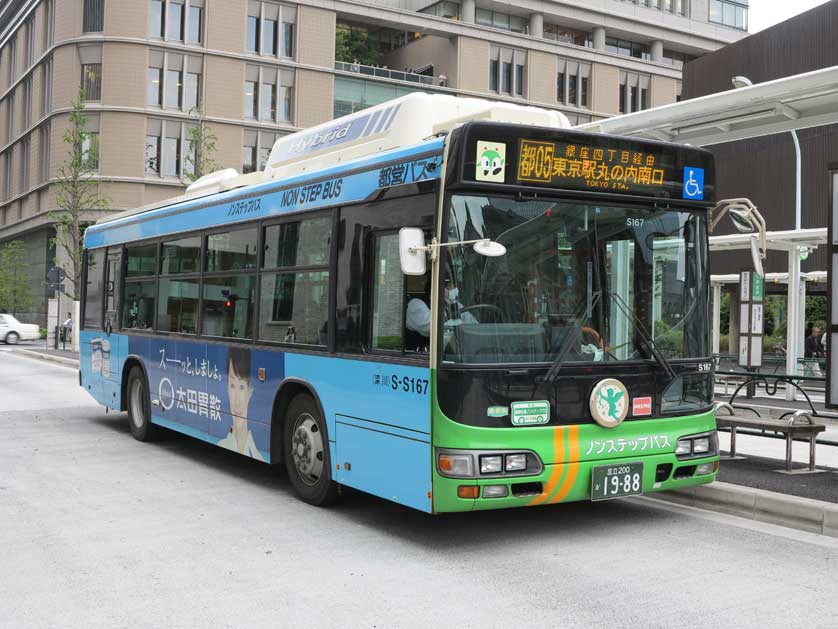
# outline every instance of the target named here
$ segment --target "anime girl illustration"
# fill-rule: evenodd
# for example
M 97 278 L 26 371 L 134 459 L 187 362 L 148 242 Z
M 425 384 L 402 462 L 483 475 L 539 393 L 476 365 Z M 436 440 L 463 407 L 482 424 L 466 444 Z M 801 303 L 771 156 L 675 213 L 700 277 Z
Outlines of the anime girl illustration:
M 251 361 L 250 350 L 246 348 L 233 346 L 228 348 L 227 363 L 227 386 L 231 418 L 233 423 L 231 430 L 225 438 L 220 441 L 218 445 L 245 455 L 260 461 L 264 460 L 256 446 L 251 432 L 248 427 L 248 410 L 253 391 L 251 380 Z

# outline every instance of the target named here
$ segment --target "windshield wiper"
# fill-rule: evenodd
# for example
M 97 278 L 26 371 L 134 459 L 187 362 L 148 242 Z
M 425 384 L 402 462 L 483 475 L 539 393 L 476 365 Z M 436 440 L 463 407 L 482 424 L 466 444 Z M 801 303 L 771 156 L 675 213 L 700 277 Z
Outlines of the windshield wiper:
M 550 368 L 543 378 L 543 381 L 550 383 L 554 382 L 560 370 L 566 362 L 566 359 L 573 345 L 573 341 L 577 338 L 574 334 L 568 334 L 564 339 L 559 347 L 556 357 Z M 573 318 L 574 327 L 579 324 L 579 319 L 583 311 L 593 310 L 600 298 L 600 293 L 596 292 L 592 298 L 590 304 L 584 303 L 582 304 Z
M 676 374 L 670 363 L 659 349 L 652 337 L 645 328 L 642 322 L 633 311 L 618 294 L 608 292 L 607 295 L 612 298 L 622 311 L 624 315 L 628 316 L 634 323 L 635 329 L 640 336 L 650 356 L 654 358 L 664 370 L 671 379 L 676 379 Z

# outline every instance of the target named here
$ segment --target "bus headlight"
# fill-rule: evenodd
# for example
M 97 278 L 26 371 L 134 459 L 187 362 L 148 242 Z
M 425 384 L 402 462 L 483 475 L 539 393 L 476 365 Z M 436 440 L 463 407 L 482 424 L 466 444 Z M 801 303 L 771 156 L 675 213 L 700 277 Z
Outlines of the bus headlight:
M 679 459 L 705 457 L 719 455 L 717 432 L 713 432 L 679 438 L 675 450 L 675 454 Z
M 532 451 L 464 450 L 456 449 L 438 448 L 436 451 L 437 469 L 440 475 L 453 478 L 492 478 L 534 476 L 543 473 L 544 466 L 539 456 Z
M 693 453 L 696 454 L 706 453 L 710 452 L 710 437 L 701 437 L 693 440 Z
M 460 477 L 473 477 L 473 457 L 469 454 L 453 454 L 447 453 L 445 454 L 440 454 L 438 458 L 438 466 L 441 473 L 447 476 Z
M 502 469 L 502 465 L 503 457 L 499 455 L 482 455 L 480 458 L 480 474 L 492 474 L 499 473 Z

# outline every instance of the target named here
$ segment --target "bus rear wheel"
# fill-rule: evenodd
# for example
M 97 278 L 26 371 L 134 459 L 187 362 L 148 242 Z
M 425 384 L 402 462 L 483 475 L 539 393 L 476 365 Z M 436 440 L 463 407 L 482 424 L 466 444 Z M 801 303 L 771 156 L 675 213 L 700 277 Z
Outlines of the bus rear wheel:
M 295 397 L 288 406 L 283 428 L 283 452 L 289 479 L 295 492 L 303 501 L 316 506 L 326 506 L 335 502 L 338 495 L 337 483 L 332 480 L 328 441 L 324 421 L 312 396 L 301 394 Z
M 153 435 L 153 426 L 151 422 L 150 403 L 149 392 L 145 375 L 140 367 L 134 366 L 129 373 L 127 385 L 127 402 L 129 426 L 134 438 L 143 442 L 150 440 Z

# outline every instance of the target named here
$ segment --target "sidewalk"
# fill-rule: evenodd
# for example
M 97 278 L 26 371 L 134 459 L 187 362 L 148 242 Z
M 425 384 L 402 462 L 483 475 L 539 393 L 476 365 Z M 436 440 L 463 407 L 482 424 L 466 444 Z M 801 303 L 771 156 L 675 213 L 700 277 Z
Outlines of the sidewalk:
M 79 354 L 76 352 L 65 350 L 46 349 L 42 346 L 16 346 L 12 351 L 35 358 L 68 366 L 79 367 Z

